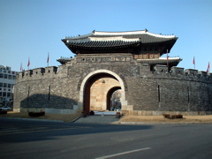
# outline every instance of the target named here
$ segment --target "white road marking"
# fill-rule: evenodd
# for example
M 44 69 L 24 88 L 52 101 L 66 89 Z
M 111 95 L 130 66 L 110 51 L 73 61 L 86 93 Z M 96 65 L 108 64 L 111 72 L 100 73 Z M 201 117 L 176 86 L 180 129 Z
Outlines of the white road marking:
M 145 148 L 137 149 L 129 151 L 127 151 L 115 154 L 104 156 L 96 158 L 97 159 L 105 159 L 114 157 L 123 155 L 136 152 L 141 151 L 147 150 L 151 149 L 151 147 L 147 147 Z

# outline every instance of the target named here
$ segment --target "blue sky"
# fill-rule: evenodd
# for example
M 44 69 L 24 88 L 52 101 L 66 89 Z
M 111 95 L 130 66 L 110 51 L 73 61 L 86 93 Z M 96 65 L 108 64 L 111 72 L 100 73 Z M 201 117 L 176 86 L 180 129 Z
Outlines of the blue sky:
M 27 69 L 28 58 L 30 58 L 30 68 L 47 67 L 47 57 L 49 51 L 50 59 L 49 66 L 56 66 L 60 65 L 56 60 L 61 56 L 66 57 L 75 56 L 61 41 L 65 36 L 75 36 L 79 34 L 87 34 L 94 30 L 99 31 L 131 31 L 148 29 L 150 32 L 158 34 L 162 33 L 166 35 L 173 34 L 179 38 L 171 51 L 170 56 L 180 56 L 183 60 L 178 66 L 187 69 L 194 68 L 192 61 L 194 56 L 196 60 L 196 64 L 195 68 L 201 71 L 206 71 L 208 62 L 212 62 L 212 0 L 0 0 L 0 65 L 10 66 L 12 70 L 19 71 L 21 63 L 23 68 Z

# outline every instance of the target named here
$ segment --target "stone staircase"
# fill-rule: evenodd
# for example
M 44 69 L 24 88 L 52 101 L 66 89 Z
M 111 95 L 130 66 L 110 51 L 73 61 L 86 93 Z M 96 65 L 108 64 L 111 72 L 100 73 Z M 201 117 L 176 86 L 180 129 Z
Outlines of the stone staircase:
M 95 111 L 95 113 L 94 111 L 95 115 L 89 115 L 86 117 L 80 117 L 77 121 L 76 119 L 75 123 L 91 123 L 95 124 L 93 123 L 98 124 L 111 124 L 119 121 L 119 118 L 116 118 L 116 112 L 112 111 L 114 112 L 110 111 L 106 112 L 99 112 Z

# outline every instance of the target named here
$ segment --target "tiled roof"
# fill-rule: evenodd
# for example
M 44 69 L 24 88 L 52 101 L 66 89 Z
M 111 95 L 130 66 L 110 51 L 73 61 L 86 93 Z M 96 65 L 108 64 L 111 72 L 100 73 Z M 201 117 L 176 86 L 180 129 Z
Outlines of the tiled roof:
M 113 41 L 95 41 L 79 42 L 68 42 L 69 44 L 69 46 L 76 47 L 82 47 L 93 48 L 91 47 L 100 48 L 113 47 L 117 47 L 128 46 L 134 44 L 136 45 L 137 43 L 139 46 L 139 42 L 137 41 L 127 41 L 115 40 Z
M 177 39 L 177 37 L 173 35 L 167 35 L 155 34 L 151 33 L 146 30 L 142 31 L 121 32 L 103 32 L 93 31 L 93 32 L 89 34 L 81 35 L 74 37 L 67 37 L 63 39 L 62 40 L 72 52 L 75 52 L 77 48 L 78 49 L 89 49 L 93 48 L 97 49 L 114 48 L 125 48 L 131 46 L 135 47 L 139 46 L 143 44 L 160 43 L 168 43 L 169 47 L 165 48 L 170 50 L 172 46 L 173 46 Z
M 89 34 L 81 35 L 74 37 L 67 37 L 62 41 L 69 40 L 69 42 L 73 42 L 72 41 L 82 42 L 86 40 L 95 41 L 99 41 L 97 40 L 102 39 L 101 41 L 109 41 L 113 40 L 113 38 L 115 38 L 114 40 L 118 39 L 119 40 L 130 41 L 135 40 L 136 42 L 139 38 L 142 43 L 143 43 L 162 42 L 171 40 L 175 39 L 176 41 L 177 37 L 173 35 L 168 35 L 154 34 L 144 30 L 145 31 L 141 31 L 123 32 L 101 32 L 93 31 L 93 32 Z

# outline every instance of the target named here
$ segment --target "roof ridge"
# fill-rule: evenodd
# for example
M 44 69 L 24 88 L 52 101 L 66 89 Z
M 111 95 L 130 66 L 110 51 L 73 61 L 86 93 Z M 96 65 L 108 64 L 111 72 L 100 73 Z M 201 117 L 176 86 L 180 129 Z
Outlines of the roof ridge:
M 110 32 L 94 31 L 92 32 L 94 36 L 95 35 L 105 35 L 116 36 L 120 36 L 131 35 L 146 34 L 152 36 L 163 38 L 168 38 L 173 37 L 173 38 L 177 36 L 173 35 L 167 35 L 157 34 L 149 32 L 148 31 L 147 29 L 143 30 L 132 31 L 120 32 Z
M 95 33 L 92 35 L 116 35 L 131 34 L 135 34 L 148 32 L 146 30 L 142 30 L 130 31 L 109 31 L 111 32 L 103 31 L 95 31 L 94 29 L 93 33 Z
M 114 32 L 98 31 L 94 30 L 90 33 L 82 35 L 80 35 L 72 37 L 67 37 L 65 38 L 72 39 L 81 39 L 90 37 L 101 36 L 120 36 L 135 35 L 143 35 L 145 34 L 151 36 L 162 38 L 178 38 L 174 35 L 167 35 L 157 34 L 149 32 L 148 31 L 147 29 L 143 30 L 129 31 L 127 31 Z

